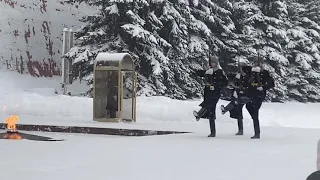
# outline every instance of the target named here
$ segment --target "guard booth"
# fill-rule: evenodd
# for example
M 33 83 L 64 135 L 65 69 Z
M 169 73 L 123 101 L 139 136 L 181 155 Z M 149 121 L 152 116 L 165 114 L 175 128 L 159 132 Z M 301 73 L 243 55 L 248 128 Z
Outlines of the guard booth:
M 94 63 L 93 86 L 93 117 L 94 121 L 105 122 L 118 122 L 123 121 L 136 122 L 136 85 L 137 79 L 134 66 L 133 60 L 129 53 L 99 53 L 96 58 Z

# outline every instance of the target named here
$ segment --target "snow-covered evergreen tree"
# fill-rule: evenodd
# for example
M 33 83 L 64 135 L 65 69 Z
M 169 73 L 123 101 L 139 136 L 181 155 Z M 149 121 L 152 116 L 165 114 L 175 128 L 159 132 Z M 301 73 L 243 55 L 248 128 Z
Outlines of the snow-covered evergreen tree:
M 251 1 L 241 0 L 109 0 L 69 0 L 69 2 L 78 1 L 101 7 L 100 11 L 93 17 L 84 17 L 83 21 L 87 22 L 86 26 L 80 29 L 76 37 L 82 40 L 81 44 L 71 49 L 66 57 L 74 59 L 74 77 L 88 80 L 89 86 L 92 82 L 92 64 L 98 52 L 128 52 L 134 57 L 136 69 L 139 73 L 139 94 L 152 95 L 165 95 L 173 98 L 184 99 L 201 96 L 201 80 L 194 75 L 194 71 L 202 68 L 208 61 L 209 54 L 214 54 L 220 57 L 221 66 L 227 73 L 236 71 L 237 61 L 251 62 L 252 57 L 259 55 L 265 58 L 265 68 L 270 71 L 272 75 L 276 80 L 276 86 L 268 95 L 269 100 L 280 101 L 293 99 L 300 101 L 320 101 L 319 89 L 320 79 L 320 57 L 319 53 L 320 29 L 319 2 L 308 0 L 269 0 L 255 0 Z

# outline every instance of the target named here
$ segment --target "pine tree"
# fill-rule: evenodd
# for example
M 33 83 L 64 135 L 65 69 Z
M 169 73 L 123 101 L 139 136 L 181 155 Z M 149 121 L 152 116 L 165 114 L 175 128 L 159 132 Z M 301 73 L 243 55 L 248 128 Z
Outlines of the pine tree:
M 203 68 L 208 62 L 209 55 L 217 55 L 220 59 L 221 66 L 228 74 L 237 71 L 237 62 L 242 61 L 250 63 L 253 57 L 258 55 L 265 58 L 265 68 L 270 71 L 272 75 L 276 80 L 276 87 L 268 92 L 268 99 L 274 101 L 283 101 L 292 99 L 300 101 L 320 101 L 319 91 L 320 77 L 320 56 L 318 51 L 320 42 L 319 9 L 319 1 L 303 0 L 255 0 L 251 1 L 243 0 L 111 0 L 104 1 L 99 0 L 69 0 L 69 2 L 78 1 L 102 8 L 95 16 L 82 18 L 88 24 L 79 31 L 76 37 L 82 40 L 81 44 L 71 49 L 66 57 L 74 59 L 74 70 L 75 78 L 86 79 L 89 85 L 92 83 L 92 64 L 98 52 L 128 52 L 134 57 L 136 69 L 139 73 L 138 94 L 153 95 L 163 95 L 174 98 L 185 99 L 201 96 L 202 83 L 201 79 L 195 76 L 194 71 Z

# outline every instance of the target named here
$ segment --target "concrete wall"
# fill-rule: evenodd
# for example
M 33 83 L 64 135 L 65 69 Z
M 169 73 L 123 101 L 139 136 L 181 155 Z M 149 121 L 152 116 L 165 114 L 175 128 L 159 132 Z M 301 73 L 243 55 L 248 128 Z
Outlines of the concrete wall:
M 50 77 L 54 75 L 61 75 L 61 65 L 62 31 L 64 27 L 72 28 L 74 30 L 78 29 L 83 24 L 78 20 L 86 15 L 91 15 L 97 12 L 97 8 L 90 7 L 85 4 L 75 4 L 71 5 L 64 2 L 64 0 L 0 0 L 0 67 L 18 71 L 23 74 L 30 74 L 34 76 L 43 76 Z

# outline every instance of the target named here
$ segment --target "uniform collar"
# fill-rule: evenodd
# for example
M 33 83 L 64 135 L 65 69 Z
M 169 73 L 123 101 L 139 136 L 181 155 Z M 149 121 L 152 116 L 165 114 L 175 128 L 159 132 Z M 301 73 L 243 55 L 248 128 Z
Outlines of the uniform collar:
M 217 67 L 208 69 L 205 73 L 206 74 L 213 74 L 215 72 L 219 69 L 218 65 Z
M 261 69 L 258 65 L 257 67 L 253 67 L 252 70 L 252 72 L 261 72 Z

